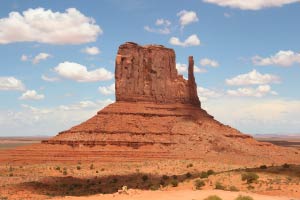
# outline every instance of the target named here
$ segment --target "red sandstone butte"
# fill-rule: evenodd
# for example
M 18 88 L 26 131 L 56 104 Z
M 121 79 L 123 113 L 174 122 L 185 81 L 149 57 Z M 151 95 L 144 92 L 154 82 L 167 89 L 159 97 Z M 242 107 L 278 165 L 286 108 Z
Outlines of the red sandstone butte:
M 135 43 L 128 42 L 120 46 L 116 58 L 115 76 L 116 86 L 116 101 L 98 112 L 95 116 L 80 124 L 60 133 L 56 136 L 39 144 L 24 148 L 20 148 L 10 152 L 7 157 L 1 157 L 10 160 L 16 160 L 29 159 L 39 161 L 71 161 L 82 160 L 107 161 L 122 160 L 131 161 L 149 159 L 186 159 L 193 158 L 211 161 L 242 164 L 243 163 L 269 163 L 300 162 L 299 153 L 294 149 L 283 148 L 267 143 L 258 142 L 251 137 L 219 122 L 201 108 L 194 76 L 194 64 L 193 57 L 189 57 L 188 80 L 184 79 L 182 75 L 178 75 L 176 68 L 175 51 L 160 45 L 153 45 L 141 46 Z

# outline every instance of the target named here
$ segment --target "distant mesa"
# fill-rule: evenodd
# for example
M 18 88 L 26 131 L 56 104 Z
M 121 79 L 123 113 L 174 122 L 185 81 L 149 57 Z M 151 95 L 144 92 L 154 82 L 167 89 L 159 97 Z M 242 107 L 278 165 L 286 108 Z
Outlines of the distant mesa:
M 127 42 L 120 46 L 116 57 L 115 72 L 116 102 L 107 106 L 90 119 L 68 130 L 61 132 L 55 137 L 42 141 L 42 144 L 37 144 L 22 150 L 22 154 L 14 152 L 10 155 L 9 159 L 21 160 L 26 158 L 25 154 L 35 152 L 35 156 L 30 159 L 56 161 L 86 160 L 117 161 L 122 160 L 131 161 L 149 159 L 203 159 L 215 162 L 246 163 L 250 161 L 260 163 L 263 159 L 265 163 L 284 162 L 300 160 L 299 156 L 295 159 L 296 150 L 279 147 L 268 143 L 259 142 L 235 129 L 218 122 L 202 108 L 197 93 L 194 75 L 194 63 L 192 55 L 188 59 L 188 81 L 179 75 L 176 69 L 175 51 L 160 45 L 151 45 L 141 46 L 132 42 Z

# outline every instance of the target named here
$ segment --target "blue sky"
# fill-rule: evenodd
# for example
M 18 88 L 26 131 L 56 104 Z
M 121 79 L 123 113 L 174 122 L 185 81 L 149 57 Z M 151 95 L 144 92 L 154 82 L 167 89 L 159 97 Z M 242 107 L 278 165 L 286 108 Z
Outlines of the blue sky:
M 239 0 L 174 0 L 158 1 L 128 0 L 50 1 L 16 1 L 0 0 L 0 53 L 1 57 L 0 68 L 0 136 L 29 135 L 53 135 L 89 118 L 104 106 L 114 101 L 113 83 L 114 61 L 118 46 L 127 41 L 133 41 L 140 44 L 161 44 L 175 50 L 178 71 L 186 77 L 187 73 L 186 63 L 189 55 L 194 55 L 196 70 L 195 74 L 202 106 L 218 120 L 249 134 L 266 133 L 300 133 L 300 94 L 298 90 L 300 83 L 300 28 L 299 24 L 300 14 L 300 3 L 296 0 L 260 0 L 251 2 Z

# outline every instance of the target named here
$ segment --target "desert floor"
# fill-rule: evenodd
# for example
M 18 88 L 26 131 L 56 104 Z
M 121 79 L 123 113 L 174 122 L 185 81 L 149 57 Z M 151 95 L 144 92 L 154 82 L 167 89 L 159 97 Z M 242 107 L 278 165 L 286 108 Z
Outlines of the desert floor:
M 276 165 L 262 163 L 256 166 L 250 165 L 236 165 L 220 164 L 220 162 L 211 162 L 199 160 L 152 160 L 136 162 L 89 162 L 75 161 L 72 163 L 0 163 L 0 200 L 9 199 L 96 199 L 120 199 L 145 200 L 150 199 L 181 200 L 188 199 L 201 200 L 213 194 L 217 195 L 224 200 L 233 200 L 240 194 L 250 196 L 255 200 L 282 200 L 286 199 L 293 200 L 300 199 L 300 163 Z M 242 174 L 257 174 L 259 178 L 248 183 L 242 180 Z

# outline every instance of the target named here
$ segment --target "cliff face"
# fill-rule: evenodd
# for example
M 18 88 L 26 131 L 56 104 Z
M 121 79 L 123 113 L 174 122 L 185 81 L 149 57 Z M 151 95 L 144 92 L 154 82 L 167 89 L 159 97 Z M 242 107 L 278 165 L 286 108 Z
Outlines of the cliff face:
M 173 49 L 166 48 L 160 45 L 156 45 L 140 46 L 134 43 L 129 42 L 120 46 L 118 52 L 116 59 L 115 77 L 116 81 L 116 100 L 130 102 L 142 101 L 160 103 L 174 103 L 191 104 L 196 106 L 200 106 L 200 102 L 197 93 L 195 80 L 193 71 L 194 67 L 193 57 L 189 57 L 189 63 L 188 80 L 185 80 L 182 75 L 178 75 L 176 68 L 175 53 Z
M 115 75 L 116 79 L 116 101 L 98 112 L 95 116 L 80 124 L 60 133 L 55 137 L 43 142 L 38 150 L 48 155 L 44 149 L 50 149 L 55 158 L 59 160 L 73 160 L 76 156 L 88 159 L 115 160 L 133 160 L 165 158 L 195 158 L 219 160 L 229 156 L 228 162 L 235 160 L 239 162 L 246 159 L 260 159 L 264 160 L 272 154 L 278 158 L 282 155 L 289 155 L 293 158 L 294 154 L 266 143 L 259 143 L 249 136 L 241 133 L 237 130 L 221 124 L 200 107 L 193 70 L 194 66 L 193 57 L 189 57 L 188 80 L 177 74 L 174 50 L 157 45 L 141 46 L 134 43 L 126 43 L 120 46 L 117 54 Z M 59 151 L 62 148 L 69 148 L 68 152 Z M 54 152 L 53 147 L 59 149 Z M 53 156 L 48 159 L 54 160 Z

